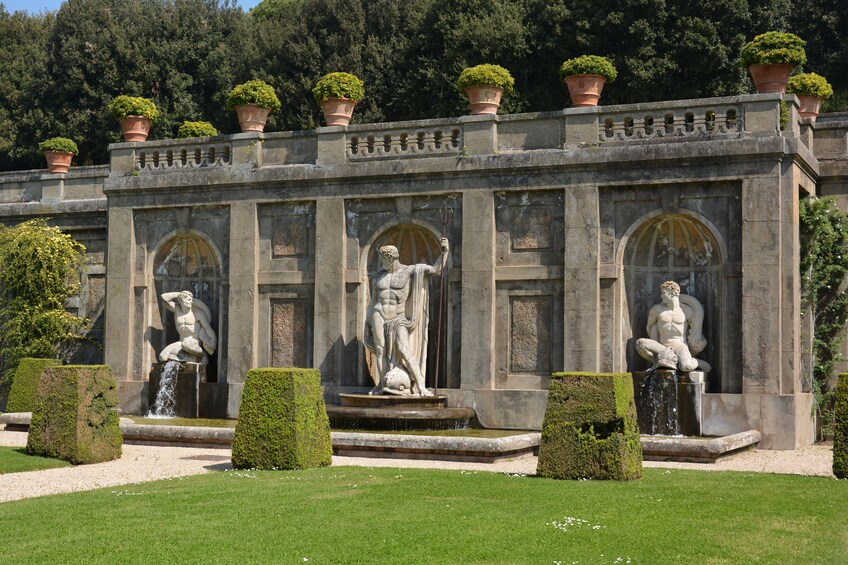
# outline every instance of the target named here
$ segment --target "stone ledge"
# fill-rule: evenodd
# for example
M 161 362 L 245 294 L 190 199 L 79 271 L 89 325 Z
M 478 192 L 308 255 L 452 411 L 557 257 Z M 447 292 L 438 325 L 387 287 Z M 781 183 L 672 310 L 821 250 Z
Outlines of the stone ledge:
M 660 436 L 641 436 L 644 460 L 665 460 L 714 463 L 717 459 L 755 446 L 760 442 L 761 434 L 754 429 L 726 436 L 714 438 L 707 438 Z

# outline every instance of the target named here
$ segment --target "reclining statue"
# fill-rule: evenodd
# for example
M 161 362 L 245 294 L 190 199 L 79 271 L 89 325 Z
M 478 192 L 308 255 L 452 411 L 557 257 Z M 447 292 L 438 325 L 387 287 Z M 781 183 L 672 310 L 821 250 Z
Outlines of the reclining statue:
M 661 368 L 677 370 L 688 373 L 697 370 L 708 372 L 711 368 L 709 364 L 695 357 L 705 349 L 707 344 L 702 332 L 703 328 L 704 310 L 699 301 L 694 297 L 680 293 L 680 286 L 675 281 L 666 281 L 660 285 L 662 303 L 653 306 L 649 313 L 647 327 L 648 338 L 641 338 L 636 341 L 635 347 L 640 356 L 653 364 L 649 371 Z
M 160 352 L 159 359 L 163 362 L 170 361 L 191 362 L 207 364 L 208 360 L 207 353 L 211 355 L 217 347 L 217 338 L 210 322 L 212 315 L 209 307 L 199 300 L 194 298 L 190 291 L 162 293 L 161 297 L 167 309 L 174 313 L 175 324 L 180 340 L 169 345 Z

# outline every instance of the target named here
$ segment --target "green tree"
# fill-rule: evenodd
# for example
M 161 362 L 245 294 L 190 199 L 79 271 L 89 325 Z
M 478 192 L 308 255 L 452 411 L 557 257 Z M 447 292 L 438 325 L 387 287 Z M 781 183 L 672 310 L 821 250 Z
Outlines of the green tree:
M 812 325 L 813 374 L 809 384 L 816 396 L 816 408 L 825 430 L 832 422 L 832 394 L 830 383 L 837 362 L 840 358 L 839 352 L 846 335 L 846 321 L 848 317 L 848 292 L 846 286 L 848 271 L 848 215 L 837 208 L 832 198 L 802 200 L 800 204 L 800 220 L 802 295 L 802 312 L 811 319 Z
M 848 34 L 848 10 L 843 0 L 796 0 L 791 15 L 791 30 L 807 41 L 806 51 L 808 60 L 805 70 L 825 76 L 834 88 L 834 96 L 823 104 L 823 111 L 848 111 L 848 44 L 845 39 Z
M 0 170 L 28 169 L 43 167 L 43 157 L 39 154 L 37 142 L 53 135 L 46 126 L 44 110 L 41 105 L 44 90 L 50 82 L 46 72 L 47 56 L 47 41 L 55 20 L 52 15 L 30 16 L 23 12 L 8 13 L 0 3 L 0 67 L 3 71 L 0 75 Z
M 0 339 L 0 368 L 4 373 L 15 368 L 21 357 L 52 358 L 59 356 L 70 342 L 83 338 L 85 321 L 70 313 L 64 307 L 66 301 L 79 292 L 79 271 L 84 259 L 85 248 L 59 229 L 48 226 L 45 220 L 37 219 L 24 222 L 13 227 L 0 226 Z

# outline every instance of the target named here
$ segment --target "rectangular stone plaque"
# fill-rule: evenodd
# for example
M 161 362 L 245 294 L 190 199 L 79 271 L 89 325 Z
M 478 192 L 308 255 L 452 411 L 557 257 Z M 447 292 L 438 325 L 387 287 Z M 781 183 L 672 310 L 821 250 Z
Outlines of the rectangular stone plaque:
M 551 363 L 551 333 L 553 325 L 553 298 L 549 296 L 512 296 L 510 302 L 510 373 L 539 374 L 546 374 L 552 372 Z
M 307 360 L 307 346 L 306 342 L 308 318 L 308 304 L 306 299 L 280 299 L 271 301 L 271 361 L 273 367 L 305 367 Z
M 308 215 L 292 215 L 278 217 L 273 221 L 272 234 L 272 258 L 300 256 L 304 256 L 308 254 Z

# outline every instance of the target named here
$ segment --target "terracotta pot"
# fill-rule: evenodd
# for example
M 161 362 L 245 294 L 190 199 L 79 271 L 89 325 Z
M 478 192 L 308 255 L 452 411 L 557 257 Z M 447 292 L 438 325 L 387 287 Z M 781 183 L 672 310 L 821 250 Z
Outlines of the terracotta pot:
M 45 157 L 47 161 L 48 169 L 50 173 L 61 173 L 63 174 L 68 172 L 71 165 L 71 163 L 74 153 L 63 151 L 51 151 L 49 150 L 44 152 Z
M 801 118 L 808 118 L 812 121 L 815 121 L 819 112 L 822 101 L 821 97 L 810 95 L 796 95 L 798 98 L 800 103 L 799 114 Z
M 356 103 L 349 99 L 345 98 L 332 98 L 324 100 L 320 103 L 324 115 L 325 121 L 327 126 L 345 126 L 349 125 Z
M 574 75 L 565 77 L 565 82 L 574 107 L 584 107 L 597 106 L 604 86 L 606 82 L 606 78 L 599 75 Z
M 236 111 L 241 129 L 243 133 L 248 133 L 252 132 L 259 133 L 263 132 L 270 110 L 269 108 L 264 107 L 253 104 L 236 105 L 234 109 Z
M 472 115 L 496 114 L 501 101 L 503 89 L 498 87 L 482 86 L 472 86 L 465 91 L 470 103 L 471 111 Z
M 151 125 L 151 121 L 143 116 L 128 116 L 119 120 L 125 142 L 144 142 L 148 137 Z
M 789 76 L 793 68 L 793 65 L 783 64 L 757 64 L 747 67 L 755 84 L 758 93 L 784 93 L 786 89 Z

